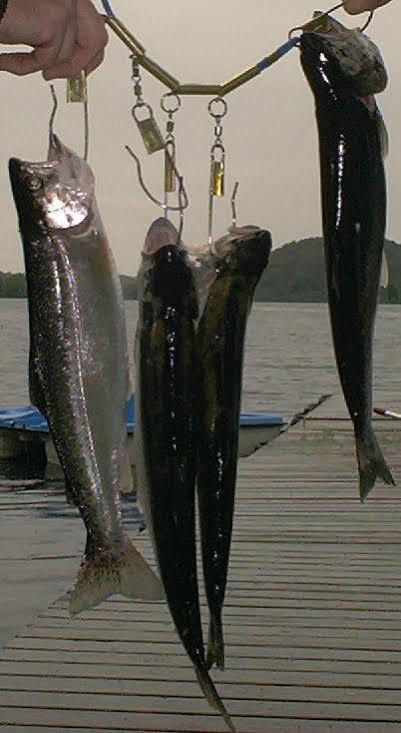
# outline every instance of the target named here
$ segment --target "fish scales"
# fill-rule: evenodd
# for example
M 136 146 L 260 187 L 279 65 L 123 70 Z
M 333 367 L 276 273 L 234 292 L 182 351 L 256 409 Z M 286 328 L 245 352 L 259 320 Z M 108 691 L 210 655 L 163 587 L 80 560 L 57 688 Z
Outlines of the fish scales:
M 163 591 L 159 580 L 131 543 L 123 528 L 119 487 L 122 463 L 125 453 L 126 432 L 124 409 L 129 387 L 128 355 L 123 301 L 119 277 L 96 206 L 93 175 L 87 163 L 63 145 L 56 136 L 51 135 L 48 161 L 36 164 L 11 158 L 9 165 L 11 183 L 18 214 L 27 276 L 30 341 L 29 374 L 31 400 L 45 415 L 65 475 L 67 488 L 79 510 L 87 530 L 86 550 L 74 587 L 70 593 L 70 610 L 73 614 L 97 604 L 113 593 L 122 593 L 130 597 L 163 598 Z
M 210 704 L 223 715 L 230 730 L 235 729 L 208 674 L 204 654 L 197 575 L 195 533 L 196 412 L 196 403 L 199 398 L 195 330 L 198 307 L 195 286 L 185 250 L 179 243 L 179 234 L 170 222 L 159 218 L 152 225 L 146 238 L 141 269 L 138 278 L 139 317 L 135 348 L 136 384 L 136 460 L 140 501 L 145 513 L 170 611 L 179 636 L 193 665 L 202 689 Z
M 224 646 L 222 626 L 222 614 L 227 578 L 234 509 L 238 451 L 238 439 L 241 397 L 245 331 L 255 288 L 267 264 L 271 246 L 270 232 L 260 230 L 246 237 L 238 238 L 225 244 L 226 254 L 216 263 L 217 277 L 210 289 L 197 332 L 197 344 L 200 372 L 198 392 L 199 416 L 197 483 L 200 519 L 203 567 L 207 599 L 211 618 L 210 622 L 207 661 L 209 667 L 215 662 L 219 668 L 224 669 Z
M 378 476 L 387 483 L 395 483 L 383 456 L 372 427 L 372 356 L 374 327 L 379 291 L 386 221 L 386 185 L 383 158 L 383 123 L 373 95 L 385 87 L 387 75 L 378 50 L 360 31 L 350 32 L 334 21 L 330 34 L 305 33 L 301 38 L 301 63 L 315 98 L 320 154 L 322 214 L 329 306 L 334 348 L 340 381 L 355 433 L 361 500 L 366 499 Z

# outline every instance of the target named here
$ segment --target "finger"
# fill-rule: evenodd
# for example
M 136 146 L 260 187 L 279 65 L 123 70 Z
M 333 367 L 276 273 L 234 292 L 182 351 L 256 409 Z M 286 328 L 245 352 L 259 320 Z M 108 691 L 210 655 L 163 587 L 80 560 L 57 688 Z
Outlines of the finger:
M 85 69 L 87 75 L 88 75 L 94 71 L 94 70 L 100 66 L 104 59 L 105 53 L 104 49 L 103 51 L 99 52 Z
M 107 32 L 103 34 L 98 34 L 96 43 L 90 43 L 82 48 L 81 44 L 75 47 L 75 51 L 67 61 L 55 64 L 45 69 L 43 75 L 47 81 L 57 78 L 68 78 L 78 73 L 83 69 L 91 71 L 96 68 L 102 61 L 104 57 L 104 50 L 108 40 Z M 92 67 L 93 62 L 95 65 Z
M 47 66 L 54 64 L 54 59 L 57 59 L 58 48 L 51 49 L 40 47 L 30 52 L 24 52 L 6 53 L 0 54 L 0 71 L 4 71 L 21 76 L 43 70 Z
M 58 78 L 68 78 L 74 76 L 87 67 L 93 60 L 93 52 L 91 55 L 87 49 L 82 49 L 76 46 L 76 49 L 72 56 L 68 60 L 53 65 L 47 68 L 43 72 L 43 77 L 48 81 Z
M 344 7 L 347 12 L 352 15 L 370 11 L 374 10 L 388 3 L 391 0 L 349 0 L 344 3 Z
M 75 23 L 71 23 L 67 28 L 64 36 L 60 44 L 56 55 L 52 62 L 48 64 L 48 67 L 54 66 L 62 62 L 67 62 L 73 55 L 75 51 L 76 45 L 77 29 Z M 47 67 L 43 67 L 44 69 Z
M 78 7 L 78 31 L 77 40 L 78 44 L 83 50 L 87 49 L 89 57 L 87 63 L 88 65 L 94 57 L 100 52 L 104 50 L 108 43 L 108 36 L 104 20 L 97 12 L 91 3 L 86 7 L 84 3 Z
M 46 81 L 50 81 L 57 78 L 68 78 L 74 76 L 82 70 L 82 65 L 79 58 L 74 64 L 72 61 L 66 62 L 50 68 L 43 71 L 43 76 Z M 88 75 L 98 68 L 104 59 L 105 51 L 103 50 L 96 55 L 85 68 L 86 75 Z

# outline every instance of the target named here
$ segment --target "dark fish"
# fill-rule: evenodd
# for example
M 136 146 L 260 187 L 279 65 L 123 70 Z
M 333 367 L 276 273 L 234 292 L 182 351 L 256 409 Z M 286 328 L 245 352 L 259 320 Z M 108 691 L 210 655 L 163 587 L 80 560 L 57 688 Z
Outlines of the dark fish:
M 354 427 L 360 483 L 360 496 L 363 501 L 372 489 L 377 477 L 392 485 L 394 481 L 380 449 L 372 427 L 372 344 L 379 289 L 386 220 L 386 188 L 382 144 L 383 122 L 373 95 L 386 87 L 387 76 L 378 48 L 360 31 L 348 31 L 332 20 L 332 31 L 326 35 L 314 33 L 303 34 L 300 42 L 302 66 L 315 98 L 320 148 L 323 225 L 329 304 L 334 347 L 339 375 L 345 399 Z
M 124 411 L 129 385 L 128 358 L 123 299 L 118 275 L 96 205 L 93 174 L 87 163 L 52 136 L 48 162 L 31 163 L 12 158 L 8 164 L 24 250 L 28 292 L 30 341 L 29 379 L 31 400 L 47 417 L 52 437 L 64 472 L 69 493 L 78 507 L 87 530 L 86 550 L 70 600 L 71 614 L 92 607 L 114 593 L 121 593 L 129 597 L 156 599 L 165 597 L 160 581 L 133 546 L 123 528 L 119 495 L 121 468 L 125 453 L 126 431 Z
M 217 277 L 211 286 L 197 332 L 197 343 L 200 372 L 198 389 L 199 425 L 197 480 L 204 578 L 210 616 L 207 662 L 210 667 L 215 662 L 220 669 L 224 669 L 224 645 L 222 623 L 222 611 L 226 587 L 234 508 L 238 450 L 238 443 L 245 331 L 255 288 L 267 264 L 271 246 L 270 232 L 257 230 L 233 239 L 222 239 L 224 254 L 216 263 Z
M 179 243 L 177 230 L 166 219 L 157 219 L 151 227 L 146 238 L 141 269 L 138 279 L 139 319 L 136 340 L 136 459 L 139 498 L 145 513 L 170 611 L 178 633 L 186 651 L 193 664 L 201 687 L 210 704 L 224 716 L 230 730 L 235 729 L 208 674 L 205 661 L 198 591 L 195 537 L 196 405 L 198 398 L 198 387 L 196 369 L 195 321 L 198 311 L 196 291 L 186 252 Z

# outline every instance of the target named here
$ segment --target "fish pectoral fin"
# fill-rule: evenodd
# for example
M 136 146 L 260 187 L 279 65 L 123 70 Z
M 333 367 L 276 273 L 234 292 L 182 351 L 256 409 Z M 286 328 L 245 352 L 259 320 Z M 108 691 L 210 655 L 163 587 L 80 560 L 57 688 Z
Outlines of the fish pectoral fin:
M 165 596 L 161 581 L 133 545 L 127 537 L 118 551 L 103 550 L 87 548 L 74 586 L 69 593 L 69 608 L 71 616 L 94 607 L 114 594 L 118 593 L 130 598 L 153 601 L 163 600 Z
M 359 489 L 360 493 L 361 503 L 365 500 L 373 488 L 377 478 L 381 478 L 387 484 L 395 485 L 394 479 L 383 455 L 373 430 L 370 438 L 366 441 L 356 436 L 356 449 L 359 472 L 360 485 Z

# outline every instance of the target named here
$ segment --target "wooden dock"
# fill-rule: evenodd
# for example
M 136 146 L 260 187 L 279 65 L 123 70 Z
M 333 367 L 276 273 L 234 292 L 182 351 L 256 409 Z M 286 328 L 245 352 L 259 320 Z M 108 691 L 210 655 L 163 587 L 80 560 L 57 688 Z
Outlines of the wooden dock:
M 212 675 L 240 733 L 380 733 L 401 730 L 401 489 L 378 484 L 372 497 L 362 507 L 359 502 L 352 434 L 344 429 L 341 439 L 333 440 L 318 431 L 313 438 L 307 425 L 281 437 L 250 458 L 240 462 L 235 528 L 225 622 L 227 670 Z M 91 731 L 179 733 L 222 733 L 227 727 L 203 699 L 191 667 L 176 636 L 164 604 L 133 603 L 119 597 L 71 621 L 61 600 L 42 611 L 33 624 L 16 635 L 0 653 L 0 729 L 12 733 L 87 733 Z M 382 423 L 380 432 L 384 451 L 401 484 L 401 440 L 388 439 Z M 148 559 L 152 558 L 148 537 L 142 535 L 134 541 Z M 52 551 L 66 554 L 62 543 Z

